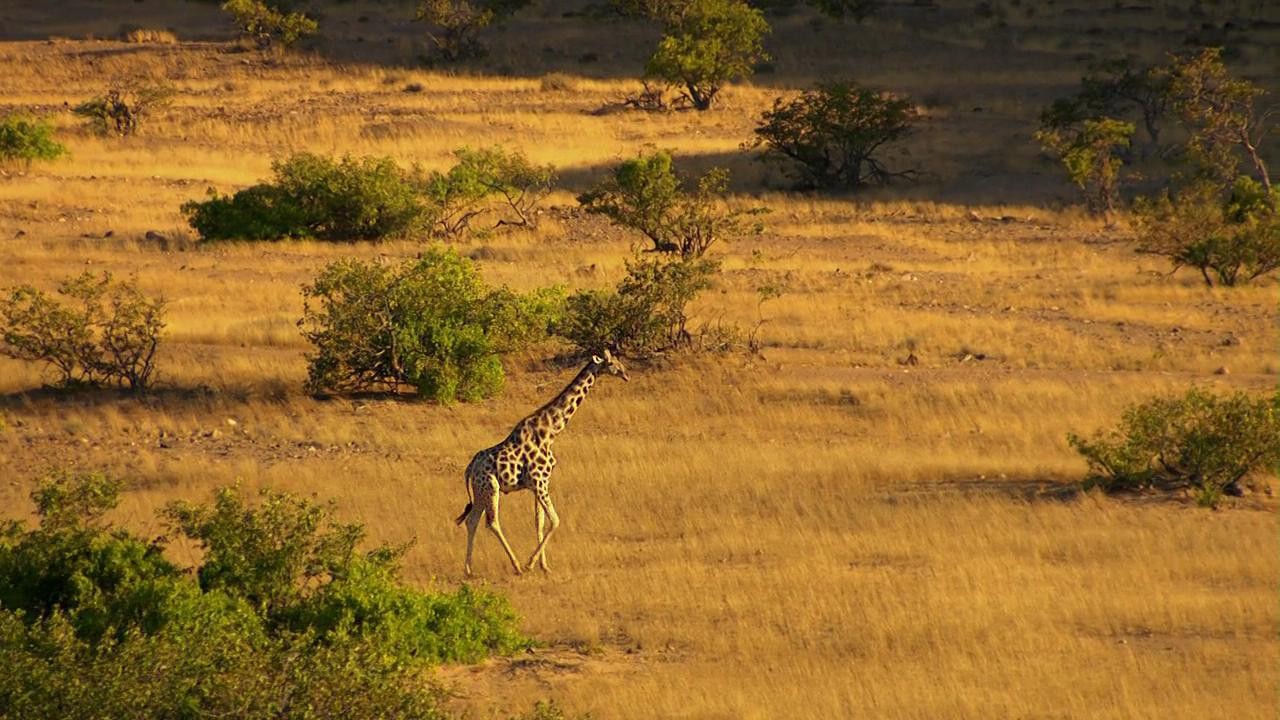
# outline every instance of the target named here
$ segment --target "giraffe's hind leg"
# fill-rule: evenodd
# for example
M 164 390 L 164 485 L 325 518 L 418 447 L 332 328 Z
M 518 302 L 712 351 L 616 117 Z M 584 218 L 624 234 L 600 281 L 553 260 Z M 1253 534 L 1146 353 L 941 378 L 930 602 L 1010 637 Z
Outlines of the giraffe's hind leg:
M 467 541 L 466 558 L 464 566 L 465 575 L 469 577 L 472 575 L 472 560 L 475 535 L 484 512 L 479 505 L 473 505 L 466 514 L 465 519 L 467 531 Z
M 522 569 L 510 545 L 502 532 L 498 515 L 500 493 L 497 477 L 490 475 L 484 486 L 485 499 L 483 501 L 477 495 L 477 506 L 482 508 L 489 528 L 499 540 L 509 559 L 516 574 L 522 574 Z

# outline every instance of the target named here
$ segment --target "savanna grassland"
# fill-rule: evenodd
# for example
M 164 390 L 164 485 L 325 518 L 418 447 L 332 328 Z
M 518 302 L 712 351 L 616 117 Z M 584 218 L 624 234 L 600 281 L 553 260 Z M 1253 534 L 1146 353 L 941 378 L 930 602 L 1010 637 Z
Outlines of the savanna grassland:
M 512 577 L 496 541 L 478 537 L 479 581 L 508 595 L 540 650 L 438 673 L 475 717 L 492 717 L 545 696 L 593 717 L 1274 718 L 1280 681 L 1275 504 L 1268 484 L 1211 512 L 1184 498 L 1116 497 L 1076 492 L 1086 467 L 1065 438 L 1112 424 L 1129 403 L 1190 388 L 1269 390 L 1277 384 L 1276 280 L 1220 289 L 1134 250 L 1126 218 L 1109 225 L 1079 210 L 1074 190 L 1031 140 L 1039 108 L 1075 85 L 1087 60 L 1127 49 L 1155 59 L 1189 41 L 1226 43 L 1240 72 L 1273 91 L 1280 85 L 1280 16 L 1265 3 L 1218 3 L 1197 13 L 1096 3 L 996 3 L 1000 14 L 975 13 L 972 4 L 894 5 L 862 25 L 840 25 L 803 12 L 773 21 L 773 70 L 731 87 L 709 113 L 596 112 L 632 92 L 654 33 L 640 24 L 563 17 L 575 3 L 545 1 L 490 35 L 490 57 L 446 72 L 417 63 L 421 35 L 405 3 L 324 5 L 319 45 L 287 54 L 242 49 L 213 4 L 115 1 L 52 3 L 12 0 L 0 8 L 0 107 L 51 115 L 71 156 L 0 178 L 0 287 L 28 282 L 45 289 L 87 268 L 129 276 L 170 303 L 153 394 L 43 392 L 40 368 L 0 358 L 0 511 L 24 518 L 33 482 L 52 467 L 108 469 L 131 482 L 116 519 L 143 532 L 160 533 L 155 511 L 173 498 L 204 499 L 219 485 L 268 486 L 337 501 L 342 517 L 366 523 L 374 540 L 417 541 L 405 560 L 406 575 L 425 586 L 461 583 L 465 533 L 451 523 L 466 501 L 463 466 L 573 377 L 549 346 L 509 360 L 505 392 L 484 402 L 446 406 L 384 397 L 317 399 L 306 394 L 301 285 L 336 257 L 412 258 L 423 242 L 198 244 L 178 209 L 184 202 L 261 181 L 275 159 L 297 151 L 385 155 L 439 169 L 457 147 L 503 144 L 558 167 L 561 182 L 537 228 L 487 232 L 459 244 L 494 285 L 603 287 L 617 280 L 634 237 L 580 211 L 574 198 L 615 163 L 650 145 L 670 149 L 690 173 L 720 164 L 733 171 L 733 204 L 770 207 L 761 236 L 715 247 L 725 272 L 696 308 L 698 321 L 758 328 L 762 351 L 699 356 L 633 369 L 631 383 L 601 381 L 560 441 L 553 489 L 563 525 L 548 548 L 553 574 Z M 921 180 L 853 196 L 801 195 L 741 146 L 773 97 L 846 75 L 915 98 L 924 121 L 889 159 L 925 171 Z M 113 82 L 139 78 L 171 84 L 177 95 L 131 138 L 95 137 L 67 109 Z M 534 545 L 531 498 L 506 496 L 504 528 L 521 556 Z M 122 24 L 174 30 L 176 44 L 116 41 Z M 784 287 L 782 297 L 760 303 L 762 285 Z

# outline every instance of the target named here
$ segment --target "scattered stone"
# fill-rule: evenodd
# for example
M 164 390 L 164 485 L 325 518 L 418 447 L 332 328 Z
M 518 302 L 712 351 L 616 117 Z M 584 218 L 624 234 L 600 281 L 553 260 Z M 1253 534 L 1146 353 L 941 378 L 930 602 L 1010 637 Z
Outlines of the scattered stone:
M 153 230 L 148 230 L 144 236 L 145 240 L 161 243 L 167 243 L 168 239 L 165 235 Z
M 1214 370 L 1214 374 L 1219 375 L 1229 375 L 1231 370 L 1226 366 L 1221 366 Z
M 172 449 L 174 445 L 173 441 L 165 437 L 159 438 L 158 447 L 165 449 Z
M 1240 339 L 1234 336 L 1227 336 L 1221 341 L 1220 345 L 1224 347 L 1240 346 L 1242 343 Z
M 239 424 L 235 419 L 231 418 L 226 418 L 225 423 L 230 427 L 235 427 Z

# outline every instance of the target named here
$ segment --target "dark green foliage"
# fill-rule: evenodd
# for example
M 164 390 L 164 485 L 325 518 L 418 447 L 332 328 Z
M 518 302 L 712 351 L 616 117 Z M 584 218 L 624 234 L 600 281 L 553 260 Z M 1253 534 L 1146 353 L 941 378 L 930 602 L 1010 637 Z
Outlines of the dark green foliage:
M 133 281 L 113 281 L 109 272 L 98 275 L 87 273 L 59 284 L 58 293 L 66 302 L 61 302 L 28 285 L 12 288 L 8 297 L 0 301 L 0 313 L 4 319 L 0 352 L 16 359 L 45 363 L 57 372 L 57 384 L 62 386 L 116 384 L 141 392 L 147 388 L 154 372 L 154 358 L 163 326 L 164 301 L 144 296 Z
M 508 604 L 498 596 L 464 587 L 455 593 L 432 594 L 405 587 L 397 578 L 393 560 L 399 551 L 384 547 L 360 554 L 349 541 L 361 528 L 331 523 L 328 510 L 290 496 L 267 493 L 262 507 L 252 509 L 231 491 L 221 491 L 213 507 L 181 504 L 170 511 L 182 531 L 190 530 L 214 560 L 196 569 L 204 588 L 162 558 L 160 546 L 103 523 L 101 515 L 116 504 L 120 484 L 101 475 L 53 475 L 34 494 L 41 525 L 29 531 L 12 522 L 0 534 L 0 702 L 0 717 L 293 718 L 443 718 L 441 691 L 425 683 L 415 669 L 423 663 L 473 661 L 490 654 L 527 647 Z M 262 595 L 288 600 L 270 608 L 256 599 Z M 263 571 L 249 566 L 264 561 Z
M 759 232 L 759 226 L 745 223 L 746 216 L 762 214 L 762 209 L 732 210 L 722 207 L 729 174 L 724 169 L 713 169 L 699 179 L 693 192 L 685 192 L 681 178 L 673 170 L 671 154 L 662 150 L 624 162 L 616 168 L 608 179 L 578 198 L 587 211 L 604 215 L 618 225 L 640 232 L 652 245 L 652 251 L 688 259 L 701 258 L 718 239 L 732 240 L 753 231 Z
M 768 59 L 761 42 L 770 29 L 762 13 L 740 0 L 691 0 L 680 12 L 664 17 L 665 34 L 646 67 L 646 75 L 684 88 L 687 98 L 697 110 L 708 110 L 724 83 L 751 75 L 753 65 Z
M 1215 506 L 1224 494 L 1238 494 L 1240 482 L 1253 473 L 1274 472 L 1280 461 L 1280 393 L 1268 400 L 1241 393 L 1218 397 L 1195 388 L 1183 396 L 1155 399 L 1126 409 L 1118 427 L 1092 440 L 1069 435 L 1070 444 L 1089 462 L 1091 474 L 1085 483 L 1107 491 L 1136 490 L 1154 487 L 1165 489 L 1190 488 L 1203 505 Z
M 1169 257 L 1175 269 L 1186 266 L 1199 270 L 1206 284 L 1238 285 L 1280 270 L 1280 213 L 1275 209 L 1280 201 L 1280 192 L 1267 193 L 1261 184 L 1247 177 L 1239 177 L 1226 193 L 1210 182 L 1194 183 L 1174 193 L 1167 191 L 1154 200 L 1140 200 L 1135 207 L 1139 231 L 1139 251 Z
M 1085 121 L 1106 118 L 1140 121 L 1146 133 L 1150 147 L 1158 145 L 1161 121 L 1166 113 L 1170 102 L 1168 76 L 1161 68 L 1138 65 L 1130 58 L 1120 58 L 1093 64 L 1082 79 L 1080 89 L 1076 95 L 1057 100 L 1041 113 L 1041 132 L 1061 132 L 1080 127 Z
M 105 95 L 88 100 L 72 109 L 75 114 L 85 118 L 93 132 L 104 135 L 128 136 L 136 132 L 142 119 L 155 110 L 168 104 L 173 94 L 172 89 L 162 86 L 129 84 L 111 88 Z
M 210 189 L 210 199 L 203 202 L 191 201 L 181 207 L 192 227 L 206 240 L 268 240 L 304 238 L 344 241 L 395 237 L 429 225 L 437 209 L 422 196 L 420 173 L 403 171 L 388 157 L 346 157 L 338 161 L 309 153 L 301 153 L 273 164 L 274 181 L 256 185 L 226 197 Z
M 1091 211 L 1104 213 L 1113 211 L 1119 197 L 1120 175 L 1124 151 L 1128 149 L 1135 127 L 1130 123 L 1106 117 L 1087 119 L 1077 124 L 1057 129 L 1043 129 L 1035 135 L 1045 148 L 1059 156 L 1071 180 L 1084 191 Z
M 470 231 L 474 219 L 488 213 L 509 213 L 498 225 L 533 225 L 538 204 L 551 191 L 555 169 L 530 163 L 523 154 L 494 147 L 480 150 L 460 149 L 455 154 L 459 162 L 447 172 L 424 172 L 417 167 L 403 171 L 389 157 L 346 157 L 336 160 L 304 152 L 273 164 L 274 179 L 225 197 L 210 188 L 208 201 L 191 201 L 181 207 L 192 227 L 206 240 L 271 240 L 303 238 L 344 241 L 398 237 L 422 230 L 438 237 L 457 238 Z
M 52 125 L 47 121 L 11 113 L 0 120 L 0 163 L 22 163 L 29 167 L 34 160 L 53 160 L 66 154 L 66 148 L 54 139 Z
M 675 258 L 637 257 L 627 264 L 628 274 L 613 291 L 580 291 L 569 298 L 565 318 L 556 331 L 584 354 L 598 353 L 607 348 L 631 357 L 651 356 L 690 345 L 692 338 L 688 329 L 688 305 L 703 291 L 709 288 L 719 264 L 700 258 Z
M 337 391 L 397 390 L 402 383 L 415 387 L 419 393 L 441 402 L 478 400 L 498 392 L 504 379 L 500 355 L 545 337 L 562 304 L 562 292 L 554 287 L 521 296 L 504 289 L 494 290 L 484 284 L 471 262 L 451 251 L 432 248 L 424 252 L 419 260 L 396 267 L 344 259 L 329 265 L 313 283 L 303 288 L 307 303 L 301 327 L 316 351 L 309 356 L 309 389 L 314 392 Z
M 636 17 L 662 21 L 668 21 L 677 17 L 693 5 L 693 0 L 612 0 L 610 5 L 617 14 L 627 17 Z M 856 22 L 860 22 L 875 13 L 881 5 L 880 0 L 804 0 L 809 5 L 828 16 L 839 20 L 852 19 Z M 747 4 L 764 12 L 786 13 L 794 10 L 801 0 L 748 0 Z
M 918 116 L 912 102 L 848 81 L 823 84 L 788 101 L 778 98 L 771 109 L 765 112 L 755 132 L 755 146 L 767 146 L 767 157 L 784 159 L 801 188 L 856 189 L 868 183 L 886 183 L 895 177 L 910 176 L 915 171 L 891 172 L 876 158 L 883 146 L 898 140 L 909 134 Z
M 487 52 L 479 38 L 479 33 L 490 25 L 500 23 L 529 4 L 530 0 L 418 0 L 415 18 L 433 28 L 429 35 L 441 60 L 449 62 L 484 56 Z
M 228 0 L 221 5 L 224 11 L 231 15 L 236 26 L 242 36 L 252 39 L 262 48 L 275 44 L 287 47 L 301 39 L 315 34 L 319 26 L 316 21 L 299 12 L 287 12 L 278 7 L 278 3 L 265 0 Z

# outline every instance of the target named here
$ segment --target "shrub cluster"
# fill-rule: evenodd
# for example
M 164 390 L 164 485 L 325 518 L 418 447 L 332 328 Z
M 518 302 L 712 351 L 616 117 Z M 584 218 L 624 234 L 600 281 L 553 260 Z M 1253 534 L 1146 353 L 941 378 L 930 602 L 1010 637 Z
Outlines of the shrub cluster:
M 471 262 L 450 250 L 428 249 L 415 261 L 396 266 L 345 260 L 330 264 L 313 283 L 304 287 L 306 306 L 300 326 L 316 351 L 309 355 L 309 389 L 314 392 L 339 391 L 398 390 L 401 385 L 413 386 L 422 395 L 441 402 L 478 400 L 498 392 L 504 379 L 500 355 L 546 337 L 563 306 L 563 291 L 554 287 L 522 295 L 485 286 Z
M 530 0 L 417 0 L 416 19 L 429 25 L 432 29 L 428 34 L 441 60 L 451 61 L 481 57 L 487 53 L 479 38 L 480 32 L 492 24 L 500 23 L 530 3 Z
M 554 178 L 554 168 L 531 164 L 523 154 L 495 147 L 481 150 L 462 149 L 455 152 L 459 162 L 447 172 L 427 173 L 416 167 L 404 171 L 390 157 L 344 157 L 338 160 L 304 152 L 273 164 L 274 179 L 225 196 L 210 188 L 208 201 L 190 201 L 181 207 L 191 225 L 204 240 L 271 240 L 305 238 L 339 241 L 390 238 L 422 231 L 440 237 L 457 237 L 470 230 L 474 219 L 482 214 L 505 212 L 499 224 L 534 225 L 537 205 L 550 191 Z M 501 197 L 501 211 L 492 201 Z
M 44 161 L 57 159 L 66 153 L 66 148 L 54 139 L 52 125 L 47 121 L 11 113 L 0 120 L 0 163 L 21 163 L 28 167 L 35 161 Z
M 58 386 L 117 384 L 126 385 L 135 391 L 143 391 L 149 386 L 155 369 L 154 360 L 163 323 L 164 300 L 145 297 L 134 281 L 114 281 L 109 273 L 98 275 L 87 273 L 59 284 L 57 292 L 66 300 L 62 303 L 28 284 L 12 288 L 7 298 L 0 299 L 0 314 L 4 319 L 0 352 L 20 360 L 44 363 L 56 371 Z
M 697 110 L 706 110 L 710 108 L 724 83 L 751 75 L 754 65 L 768 59 L 763 47 L 763 39 L 770 29 L 762 13 L 742 0 L 689 0 L 661 13 L 666 32 L 646 66 L 645 73 L 647 77 L 660 79 L 671 85 L 683 88 L 684 95 Z
M 11 521 L 0 534 L 0 681 L 0 717 L 234 717 L 257 718 L 334 717 L 441 718 L 441 693 L 420 681 L 413 669 L 424 663 L 467 661 L 528 646 L 507 603 L 498 596 L 464 587 L 455 593 L 427 593 L 401 585 L 394 570 L 398 549 L 382 547 L 363 554 L 354 550 L 362 529 L 332 523 L 327 508 L 284 494 L 266 493 L 260 507 L 249 507 L 233 490 L 221 490 L 212 506 L 177 504 L 166 511 L 177 530 L 202 544 L 208 556 L 192 578 L 162 557 L 162 539 L 150 542 L 101 522 L 102 514 L 116 504 L 120 484 L 100 475 L 53 475 L 33 493 L 41 523 L 30 531 Z
M 1092 440 L 1070 435 L 1071 445 L 1088 461 L 1091 473 L 1085 483 L 1107 491 L 1190 488 L 1202 505 L 1215 506 L 1225 494 L 1239 494 L 1239 483 L 1254 472 L 1274 472 L 1280 462 L 1280 393 L 1271 398 L 1255 398 L 1241 392 L 1220 398 L 1195 388 L 1183 396 L 1159 398 L 1126 409 L 1118 427 Z
M 145 116 L 169 103 L 173 94 L 172 88 L 156 85 L 128 84 L 109 89 L 104 95 L 93 98 L 73 108 L 73 113 L 85 118 L 91 130 L 99 134 L 125 136 L 134 134 Z
M 755 146 L 767 146 L 766 157 L 785 161 L 801 187 L 819 189 L 856 189 L 868 183 L 885 183 L 896 177 L 910 177 L 915 171 L 891 172 L 876 157 L 881 148 L 908 135 L 918 116 L 913 104 L 905 99 L 862 86 L 851 80 L 823 84 L 788 101 L 778 98 L 771 109 L 765 112 L 756 131 Z
M 277 7 L 277 2 L 264 0 L 228 0 L 221 5 L 222 9 L 230 15 L 242 36 L 254 40 L 261 48 L 276 44 L 287 47 L 306 37 L 314 35 L 319 27 L 316 21 L 299 12 L 287 12 Z

